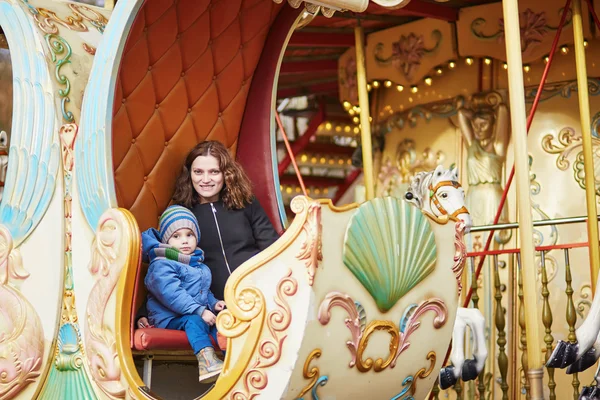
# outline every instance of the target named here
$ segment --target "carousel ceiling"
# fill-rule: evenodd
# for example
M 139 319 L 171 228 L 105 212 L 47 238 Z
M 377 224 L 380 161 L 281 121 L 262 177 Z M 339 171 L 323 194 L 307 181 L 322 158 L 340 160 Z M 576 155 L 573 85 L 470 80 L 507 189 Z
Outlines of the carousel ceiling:
M 341 55 L 354 45 L 354 27 L 360 24 L 367 34 L 426 18 L 449 22 L 457 21 L 460 8 L 489 3 L 498 2 L 494 0 L 453 0 L 445 2 L 430 0 L 412 0 L 405 7 L 390 10 L 371 1 L 365 12 L 357 13 L 348 11 L 335 13 L 332 17 L 327 17 L 319 13 L 316 17 L 308 17 L 292 36 L 285 52 L 281 69 L 278 95 L 279 99 L 309 94 L 316 95 L 326 95 L 337 97 L 337 62 Z
M 280 71 L 277 96 L 279 100 L 300 96 L 309 96 L 308 106 L 302 109 L 288 108 L 281 114 L 287 117 L 305 118 L 308 125 L 304 131 L 294 128 L 294 132 L 286 132 L 290 140 L 300 143 L 303 135 L 311 136 L 304 146 L 292 146 L 306 184 L 310 191 L 318 196 L 339 199 L 341 192 L 349 187 L 352 179 L 358 176 L 351 160 L 353 155 L 360 160 L 357 150 L 359 134 L 358 118 L 340 104 L 338 76 L 338 61 L 355 43 L 354 29 L 359 23 L 364 29 L 365 35 L 424 19 L 446 22 L 457 22 L 461 8 L 496 2 L 496 0 L 452 0 L 443 2 L 432 0 L 412 0 L 402 8 L 389 9 L 370 1 L 365 12 L 359 13 L 349 11 L 338 12 L 329 18 L 320 13 L 313 17 L 307 13 L 290 39 L 286 49 Z M 290 166 L 280 178 L 283 199 L 285 203 L 300 192 L 300 188 Z M 324 108 L 324 117 L 319 113 L 320 105 Z M 282 152 L 284 147 L 280 141 Z

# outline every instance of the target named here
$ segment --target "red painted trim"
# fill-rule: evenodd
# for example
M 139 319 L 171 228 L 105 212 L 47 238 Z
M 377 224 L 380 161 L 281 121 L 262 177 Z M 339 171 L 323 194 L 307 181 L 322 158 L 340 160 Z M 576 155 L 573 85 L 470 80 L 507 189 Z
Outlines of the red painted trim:
M 325 116 L 324 105 L 321 104 L 318 112 L 312 119 L 307 128 L 305 132 L 294 144 L 291 148 L 293 154 L 296 155 L 301 151 L 308 145 L 310 140 L 316 133 L 320 124 L 325 120 Z M 279 163 L 278 168 L 278 172 L 280 176 L 283 174 L 291 162 L 291 157 L 287 153 L 283 160 Z
M 279 89 L 277 93 L 277 98 L 286 98 L 305 95 L 311 94 L 324 93 L 334 93 L 338 92 L 339 88 L 338 82 L 331 82 L 327 83 L 324 83 L 307 86 L 300 87 L 286 88 Z
M 337 71 L 338 65 L 337 60 L 319 60 L 315 61 L 304 61 L 284 62 L 281 67 L 280 74 L 291 74 L 311 72 Z
M 326 34 L 318 32 L 305 32 L 299 31 L 294 33 L 289 42 L 289 46 L 302 47 L 353 47 L 355 44 L 354 34 L 348 33 L 328 33 Z
M 304 176 L 303 180 L 306 187 L 317 187 L 321 188 L 337 186 L 341 185 L 345 183 L 345 178 L 337 178 L 317 176 Z M 279 176 L 280 184 L 285 185 L 298 185 L 298 180 L 296 175 L 289 174 L 285 174 Z
M 332 201 L 335 206 L 342 197 L 356 180 L 360 176 L 362 172 L 362 168 L 357 168 L 350 172 L 350 173 L 346 178 L 343 184 L 339 186 L 335 196 Z
M 554 250 L 568 249 L 588 247 L 588 242 L 582 242 L 580 243 L 574 243 L 555 245 L 541 246 L 535 247 L 535 251 L 539 252 L 544 251 L 544 252 Z M 521 249 L 503 249 L 501 250 L 495 250 L 475 252 L 467 253 L 467 257 L 480 257 L 486 255 L 491 255 L 514 254 L 519 253 Z
M 274 156 L 271 146 L 271 129 L 273 101 L 273 93 L 275 88 L 280 58 L 290 31 L 294 26 L 296 20 L 303 8 L 294 9 L 286 3 L 282 8 L 271 27 L 253 77 L 246 103 L 246 106 L 239 133 L 237 148 L 237 160 L 241 163 L 254 185 L 255 194 L 261 203 L 275 228 L 279 232 L 284 231 L 279 211 L 276 193 L 280 187 L 276 187 L 273 167 L 273 160 Z
M 421 0 L 412 0 L 404 7 L 397 9 L 388 9 L 371 2 L 365 13 L 377 15 L 382 14 L 397 16 L 414 16 L 426 18 L 431 18 L 451 22 L 457 21 L 459 9 L 445 6 L 438 4 L 420 1 Z
M 305 148 L 300 151 L 311 154 L 320 154 L 337 155 L 346 156 L 350 157 L 356 150 L 356 148 L 347 146 L 339 146 L 334 144 L 326 143 L 309 143 Z M 297 142 L 290 142 L 291 147 L 295 146 Z M 331 122 L 331 118 L 328 117 L 327 120 Z M 346 123 L 350 123 L 347 120 Z

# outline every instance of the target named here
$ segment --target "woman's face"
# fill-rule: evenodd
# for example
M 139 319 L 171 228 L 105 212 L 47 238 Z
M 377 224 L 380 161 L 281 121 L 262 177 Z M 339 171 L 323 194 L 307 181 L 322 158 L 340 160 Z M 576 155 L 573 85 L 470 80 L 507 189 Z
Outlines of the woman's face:
M 220 192 L 224 185 L 224 175 L 220 168 L 218 159 L 210 155 L 205 156 L 198 156 L 193 162 L 191 166 L 191 178 L 194 189 L 200 197 L 201 203 L 205 203 L 218 201 L 220 197 Z
M 477 140 L 486 140 L 492 136 L 493 130 L 492 122 L 489 118 L 476 117 L 473 121 L 474 135 Z

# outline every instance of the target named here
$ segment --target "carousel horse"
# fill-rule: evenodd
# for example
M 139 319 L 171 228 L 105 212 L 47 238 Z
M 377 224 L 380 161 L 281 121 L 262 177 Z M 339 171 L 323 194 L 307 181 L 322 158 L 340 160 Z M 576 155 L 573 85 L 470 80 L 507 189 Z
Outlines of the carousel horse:
M 590 309 L 588 316 L 576 331 L 577 340 L 572 343 L 567 341 L 559 340 L 554 350 L 545 365 L 550 368 L 563 368 L 567 367 L 567 373 L 571 374 L 584 371 L 594 365 L 600 356 L 600 297 L 595 296 Z M 600 384 L 598 384 L 600 376 L 600 368 L 595 372 L 595 385 L 584 387 L 582 390 L 580 399 L 600 399 Z
M 465 197 L 464 190 L 458 182 L 458 168 L 447 170 L 440 165 L 432 172 L 420 172 L 415 175 L 405 195 L 407 201 L 418 208 L 421 212 L 440 223 L 446 223 L 451 220 L 455 221 L 459 220 L 464 223 L 464 233 L 468 233 L 472 225 L 470 214 L 464 205 Z M 453 331 L 451 357 L 450 355 L 451 365 L 441 369 L 439 382 L 442 389 L 446 389 L 454 385 L 460 377 L 464 382 L 475 379 L 483 369 L 487 356 L 487 349 L 485 345 L 484 318 L 479 310 L 459 307 L 457 311 L 456 319 Z M 464 347 L 464 341 L 467 325 L 470 329 L 473 337 L 473 350 L 474 358 L 465 360 Z

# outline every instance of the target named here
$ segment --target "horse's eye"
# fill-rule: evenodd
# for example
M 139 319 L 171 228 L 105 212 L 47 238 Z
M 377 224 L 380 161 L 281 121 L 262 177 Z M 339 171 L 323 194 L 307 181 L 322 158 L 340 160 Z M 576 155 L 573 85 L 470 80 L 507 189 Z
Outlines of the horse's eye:
M 411 192 L 408 192 L 405 194 L 405 198 L 408 200 L 412 200 L 414 196 L 413 195 Z
M 444 199 L 448 198 L 448 194 L 447 193 L 443 193 L 442 192 L 441 197 Z

